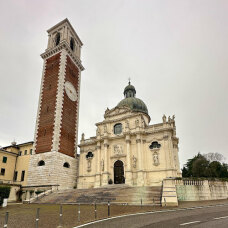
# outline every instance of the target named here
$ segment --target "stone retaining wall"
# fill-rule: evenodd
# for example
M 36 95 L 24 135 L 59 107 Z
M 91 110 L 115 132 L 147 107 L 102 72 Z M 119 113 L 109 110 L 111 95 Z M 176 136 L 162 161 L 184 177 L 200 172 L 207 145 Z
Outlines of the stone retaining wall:
M 202 181 L 184 180 L 176 180 L 176 185 L 177 197 L 179 201 L 193 201 L 208 200 L 227 199 L 228 197 L 228 182 L 216 181 L 210 181 L 206 180 Z
M 194 180 L 177 180 L 173 179 L 169 178 L 171 179 L 165 179 L 163 180 L 162 203 L 163 206 L 176 206 L 178 205 L 178 201 L 194 201 L 211 200 L 228 199 L 228 182 L 218 181 L 210 181 L 206 180 L 202 181 Z

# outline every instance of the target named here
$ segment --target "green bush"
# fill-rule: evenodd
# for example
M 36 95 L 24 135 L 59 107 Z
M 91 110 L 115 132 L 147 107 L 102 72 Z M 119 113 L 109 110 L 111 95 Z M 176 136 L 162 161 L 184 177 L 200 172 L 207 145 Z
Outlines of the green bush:
M 11 187 L 9 186 L 0 186 L 0 205 L 2 205 L 3 201 L 4 198 L 8 198 L 9 196 Z

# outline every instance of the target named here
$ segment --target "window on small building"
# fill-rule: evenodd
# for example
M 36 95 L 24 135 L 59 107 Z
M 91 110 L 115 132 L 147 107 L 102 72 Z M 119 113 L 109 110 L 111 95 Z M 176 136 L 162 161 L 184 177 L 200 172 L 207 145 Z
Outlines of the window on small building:
M 21 181 L 24 181 L 25 173 L 24 169 L 21 174 Z
M 27 155 L 27 150 L 25 150 L 24 153 L 24 155 Z
M 2 161 L 3 163 L 7 163 L 7 157 L 3 156 L 3 160 Z
M 153 141 L 149 147 L 151 149 L 160 148 L 161 147 L 161 143 L 160 145 L 157 141 L 154 141 L 154 143 Z
M 122 125 L 123 124 L 119 123 L 115 125 L 114 128 L 114 134 L 121 134 L 122 132 Z
M 60 33 L 57 33 L 55 38 L 55 42 L 56 46 L 60 43 Z
M 15 171 L 14 174 L 14 179 L 12 180 L 17 181 L 17 179 L 18 171 Z
M 41 159 L 38 163 L 38 166 L 44 166 L 45 164 L 46 163 L 42 160 Z
M 22 155 L 22 151 L 19 151 L 19 154 L 17 155 L 21 156 Z
M 68 168 L 70 168 L 70 166 L 68 162 L 65 162 L 63 165 L 63 167 Z
M 1 175 L 4 176 L 5 174 L 5 169 L 3 168 L 1 168 Z
M 33 149 L 30 149 L 30 155 L 32 155 Z
M 92 152 L 88 152 L 86 156 L 86 158 L 92 158 L 94 156 Z
M 75 42 L 73 38 L 71 38 L 70 42 L 70 46 L 72 50 L 73 52 L 75 48 Z

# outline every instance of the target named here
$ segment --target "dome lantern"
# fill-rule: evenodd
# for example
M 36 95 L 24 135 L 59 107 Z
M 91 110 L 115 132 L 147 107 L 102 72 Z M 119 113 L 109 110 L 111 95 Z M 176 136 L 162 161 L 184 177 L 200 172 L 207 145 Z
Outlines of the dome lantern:
M 134 86 L 132 84 L 131 86 L 130 80 L 128 86 L 125 87 L 124 92 L 125 98 L 134 97 L 135 97 L 136 91 Z

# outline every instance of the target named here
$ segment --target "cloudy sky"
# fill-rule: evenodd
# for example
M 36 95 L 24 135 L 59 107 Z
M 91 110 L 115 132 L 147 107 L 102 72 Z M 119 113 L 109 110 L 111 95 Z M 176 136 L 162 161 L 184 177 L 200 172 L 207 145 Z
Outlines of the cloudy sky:
M 123 92 L 129 77 L 136 88 L 138 97 L 146 103 L 151 117 L 151 124 L 160 123 L 163 115 L 176 115 L 177 135 L 180 139 L 180 160 L 182 164 L 198 152 L 219 152 L 228 158 L 228 43 L 228 0 L 117 0 L 113 1 L 101 0 L 68 0 L 64 1 L 50 0 L 33 1 L 29 0 L 1 1 L 0 27 L 0 145 L 4 146 L 8 145 L 15 139 L 17 143 L 33 140 L 43 61 L 39 55 L 45 51 L 47 44 L 47 35 L 46 30 L 67 17 L 75 29 L 84 44 L 82 51 L 82 60 L 85 70 L 82 74 L 80 109 L 79 136 L 83 131 L 87 137 L 95 135 L 95 123 L 103 120 L 103 115 L 106 108 L 114 108 L 123 97 Z

